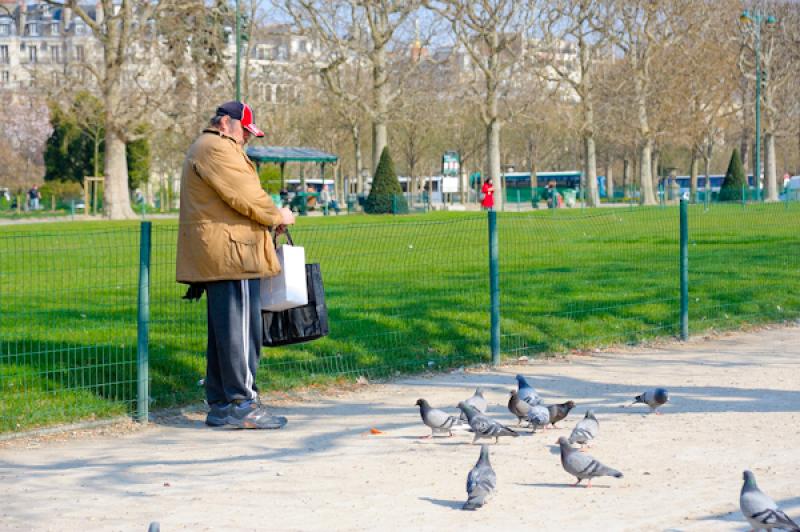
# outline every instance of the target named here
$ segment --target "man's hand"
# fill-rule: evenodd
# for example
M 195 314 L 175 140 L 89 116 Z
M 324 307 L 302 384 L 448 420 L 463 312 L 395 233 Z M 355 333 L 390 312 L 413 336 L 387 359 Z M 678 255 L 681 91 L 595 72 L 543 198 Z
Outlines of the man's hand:
M 282 225 L 293 225 L 295 222 L 295 218 L 291 210 L 287 207 L 279 208 L 282 218 Z

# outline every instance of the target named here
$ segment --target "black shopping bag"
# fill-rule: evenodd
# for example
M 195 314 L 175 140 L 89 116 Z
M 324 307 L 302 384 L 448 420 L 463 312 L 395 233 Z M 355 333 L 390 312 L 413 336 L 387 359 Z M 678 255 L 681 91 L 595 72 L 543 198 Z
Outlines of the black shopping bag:
M 313 264 L 306 264 L 306 278 L 308 290 L 308 301 L 306 305 L 277 312 L 262 310 L 263 330 L 263 345 L 271 347 L 306 342 L 328 335 L 329 331 L 327 308 L 325 302 L 324 290 L 320 266 L 317 262 Z

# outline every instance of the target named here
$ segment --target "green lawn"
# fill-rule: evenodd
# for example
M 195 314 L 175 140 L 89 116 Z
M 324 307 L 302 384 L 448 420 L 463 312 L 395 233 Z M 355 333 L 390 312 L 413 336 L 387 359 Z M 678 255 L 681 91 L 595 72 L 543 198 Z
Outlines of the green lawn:
M 265 350 L 258 382 L 264 390 L 319 384 L 364 375 L 374 378 L 489 360 L 489 314 L 487 230 L 486 213 L 432 213 L 400 217 L 338 216 L 301 218 L 293 231 L 296 243 L 306 246 L 307 258 L 322 265 L 331 325 L 331 336 L 302 346 Z M 139 223 L 76 222 L 0 227 L 0 431 L 19 430 L 47 424 L 131 412 L 136 398 L 136 336 Z M 502 349 L 505 356 L 529 355 L 630 342 L 678 333 L 678 207 L 500 213 L 499 217 Z M 798 273 L 800 204 L 751 206 L 715 205 L 707 212 L 700 206 L 690 207 L 690 327 L 692 332 L 794 318 L 800 315 L 800 277 Z M 195 384 L 204 375 L 205 304 L 182 301 L 183 287 L 174 283 L 176 220 L 153 221 L 150 311 L 150 368 L 152 408 L 201 400 L 203 391 Z

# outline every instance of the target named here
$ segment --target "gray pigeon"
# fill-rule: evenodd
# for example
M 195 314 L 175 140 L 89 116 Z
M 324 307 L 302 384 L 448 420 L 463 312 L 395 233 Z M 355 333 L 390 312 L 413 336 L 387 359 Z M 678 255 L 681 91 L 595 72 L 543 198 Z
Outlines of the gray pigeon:
M 478 387 L 473 395 L 464 402 L 473 407 L 481 413 L 485 414 L 488 410 L 488 404 L 486 400 L 483 395 L 484 388 Z M 462 412 L 459 418 L 459 422 L 463 422 L 467 420 L 466 415 Z
M 494 437 L 497 444 L 500 436 L 507 436 L 518 437 L 520 434 L 483 414 L 482 414 L 472 407 L 462 401 L 457 405 L 466 415 L 470 426 L 474 432 L 473 445 L 479 438 L 489 438 Z
M 474 510 L 483 506 L 491 496 L 496 488 L 496 475 L 490 464 L 489 457 L 489 450 L 488 445 L 482 443 L 479 459 L 468 475 L 466 484 L 468 499 L 461 509 L 468 510 Z
M 565 471 L 578 479 L 574 486 L 577 486 L 584 478 L 589 480 L 587 487 L 591 487 L 591 480 L 596 477 L 605 476 L 612 476 L 618 478 L 622 478 L 624 474 L 614 469 L 604 465 L 589 455 L 581 453 L 571 447 L 567 439 L 562 436 L 557 440 L 560 447 L 561 462 Z
M 754 530 L 767 530 L 778 529 L 793 532 L 800 532 L 800 526 L 789 518 L 777 505 L 773 500 L 758 488 L 754 475 L 750 470 L 744 470 L 743 475 L 743 483 L 740 495 L 740 508 L 743 514 Z
M 541 403 L 542 401 L 535 389 L 529 384 L 524 376 L 519 373 L 516 377 L 518 385 L 518 393 L 519 399 L 533 406 Z
M 599 431 L 599 423 L 594 414 L 593 410 L 589 409 L 586 413 L 584 418 L 577 423 L 572 432 L 568 440 L 569 444 L 579 443 L 581 446 L 586 445 L 598 435 Z
M 575 403 L 572 401 L 568 401 L 561 404 L 556 404 L 547 406 L 550 416 L 550 422 L 554 428 L 556 428 L 555 424 L 560 421 L 566 418 L 571 410 L 575 407 Z
M 527 418 L 532 428 L 532 432 L 536 432 L 537 427 L 544 427 L 550 423 L 550 416 L 548 408 L 541 405 L 531 406 Z
M 420 408 L 420 413 L 423 423 L 431 428 L 431 434 L 421 438 L 430 438 L 438 432 L 446 432 L 452 437 L 451 427 L 456 423 L 457 418 L 439 409 L 432 408 L 425 399 L 418 399 L 416 403 Z
M 524 402 L 519 399 L 517 390 L 512 390 L 510 393 L 510 398 L 508 404 L 508 410 L 518 418 L 518 427 L 523 420 L 527 420 L 528 414 L 532 406 Z
M 647 404 L 650 408 L 652 413 L 661 414 L 656 410 L 661 406 L 662 406 L 669 401 L 668 392 L 665 388 L 656 388 L 656 389 L 649 391 L 635 397 L 632 405 L 639 403 Z

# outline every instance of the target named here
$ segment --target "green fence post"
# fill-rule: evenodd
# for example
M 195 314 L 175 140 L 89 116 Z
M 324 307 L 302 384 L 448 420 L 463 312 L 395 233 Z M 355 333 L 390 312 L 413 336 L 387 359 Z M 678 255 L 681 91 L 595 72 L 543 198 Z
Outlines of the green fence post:
M 140 249 L 140 265 L 138 291 L 137 350 L 137 408 L 136 417 L 137 421 L 146 424 L 148 420 L 149 394 L 149 296 L 150 274 L 151 236 L 151 222 L 144 220 L 141 224 Z
M 392 214 L 395 215 L 397 214 L 397 198 L 395 194 L 394 193 L 391 197 L 392 209 Z
M 742 198 L 742 207 L 744 208 L 746 205 L 747 198 L 746 193 L 746 188 L 744 184 L 742 186 L 741 200 Z
M 499 249 L 496 216 L 496 212 L 489 209 L 488 214 L 489 244 L 489 264 L 490 286 L 491 322 L 491 347 L 492 363 L 495 367 L 500 363 L 500 320 L 499 297 L 499 260 L 498 262 Z
M 685 341 L 689 335 L 688 306 L 688 206 L 685 199 L 680 199 L 680 289 L 681 293 L 680 298 L 680 317 L 681 339 Z

